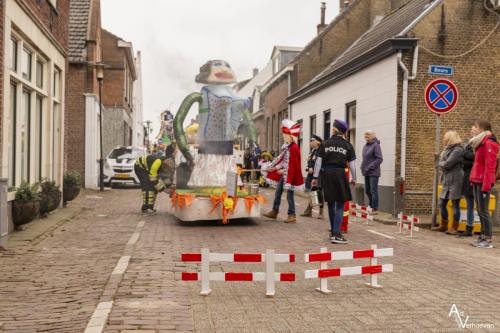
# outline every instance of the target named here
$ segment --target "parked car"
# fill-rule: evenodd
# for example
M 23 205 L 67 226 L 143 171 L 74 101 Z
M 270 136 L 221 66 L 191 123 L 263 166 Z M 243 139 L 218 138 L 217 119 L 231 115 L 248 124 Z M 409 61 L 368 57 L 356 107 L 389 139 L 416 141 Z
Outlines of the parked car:
M 110 152 L 105 161 L 104 170 L 104 183 L 108 186 L 112 186 L 116 184 L 129 185 L 138 185 L 140 182 L 134 171 L 134 165 L 137 159 L 147 153 L 145 148 L 133 147 L 117 146 Z

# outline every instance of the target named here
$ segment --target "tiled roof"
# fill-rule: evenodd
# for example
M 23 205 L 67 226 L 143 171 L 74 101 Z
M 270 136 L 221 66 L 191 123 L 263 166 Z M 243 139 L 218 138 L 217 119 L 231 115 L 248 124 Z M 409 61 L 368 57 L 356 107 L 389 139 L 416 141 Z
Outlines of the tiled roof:
M 86 47 L 87 35 L 88 37 L 89 17 L 91 0 L 70 0 L 69 34 L 69 61 L 74 62 L 87 61 Z
M 339 56 L 324 70 L 320 73 L 310 82 L 295 94 L 300 95 L 308 90 L 312 89 L 319 84 L 330 77 L 335 76 L 335 73 L 347 66 L 352 62 L 360 58 L 384 43 L 392 39 L 399 38 L 404 38 L 409 29 L 413 27 L 424 15 L 426 11 L 432 9 L 436 5 L 442 2 L 442 0 L 413 0 L 382 19 L 381 21 L 366 32 L 343 53 Z

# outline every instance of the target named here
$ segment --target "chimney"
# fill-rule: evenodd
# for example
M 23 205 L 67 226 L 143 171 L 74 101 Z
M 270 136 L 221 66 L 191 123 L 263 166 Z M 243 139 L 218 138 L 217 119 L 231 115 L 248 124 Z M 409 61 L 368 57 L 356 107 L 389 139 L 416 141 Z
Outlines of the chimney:
M 350 4 L 351 0 L 339 0 L 339 13 L 342 13 Z
M 321 11 L 320 24 L 317 25 L 317 33 L 320 34 L 322 30 L 326 27 L 325 20 L 326 6 L 326 2 L 321 2 L 321 6 L 320 9 Z M 341 1 L 343 0 L 339 0 Z
M 253 76 L 251 77 L 256 77 L 259 72 L 259 69 L 258 68 L 254 68 L 253 71 Z

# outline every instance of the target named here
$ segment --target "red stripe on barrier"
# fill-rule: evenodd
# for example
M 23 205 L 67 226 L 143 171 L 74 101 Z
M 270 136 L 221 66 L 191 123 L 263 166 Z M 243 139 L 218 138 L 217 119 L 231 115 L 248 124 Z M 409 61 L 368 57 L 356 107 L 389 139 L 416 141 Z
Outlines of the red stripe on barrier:
M 334 268 L 332 269 L 328 269 L 318 270 L 318 278 L 320 278 L 335 277 L 340 276 L 341 271 L 340 268 Z
M 295 254 L 290 254 L 289 257 L 289 261 L 290 263 L 294 263 L 295 261 Z
M 332 256 L 331 253 L 318 253 L 314 254 L 309 254 L 309 262 L 327 261 L 331 261 L 332 260 Z
M 241 254 L 235 253 L 234 256 L 234 262 L 262 262 L 262 255 L 260 254 Z
M 285 282 L 294 282 L 295 280 L 295 273 L 280 273 L 280 281 Z
M 362 267 L 362 274 L 375 274 L 382 273 L 382 265 L 377 265 L 375 266 L 366 266 Z
M 182 254 L 181 255 L 181 261 L 186 262 L 200 262 L 201 260 L 201 253 L 184 253 Z
M 229 273 L 225 273 L 225 281 L 253 281 L 253 274 L 251 273 L 245 273 L 231 272 L 227 272 Z
M 182 272 L 182 281 L 197 281 L 198 279 L 198 273 Z
M 353 259 L 368 258 L 373 258 L 374 256 L 374 250 L 372 249 L 370 250 L 361 250 L 353 251 Z

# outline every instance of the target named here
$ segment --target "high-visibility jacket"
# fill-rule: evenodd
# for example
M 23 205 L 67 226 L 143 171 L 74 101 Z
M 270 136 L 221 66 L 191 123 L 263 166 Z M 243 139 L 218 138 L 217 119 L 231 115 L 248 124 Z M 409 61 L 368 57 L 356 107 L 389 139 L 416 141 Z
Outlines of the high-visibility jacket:
M 152 155 L 145 155 L 139 158 L 136 162 L 136 164 L 138 164 L 147 171 L 148 171 L 150 181 L 157 181 L 158 179 L 158 172 L 161 166 L 164 159 L 164 158 L 159 156 L 155 154 L 150 154 Z

